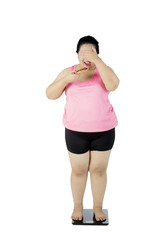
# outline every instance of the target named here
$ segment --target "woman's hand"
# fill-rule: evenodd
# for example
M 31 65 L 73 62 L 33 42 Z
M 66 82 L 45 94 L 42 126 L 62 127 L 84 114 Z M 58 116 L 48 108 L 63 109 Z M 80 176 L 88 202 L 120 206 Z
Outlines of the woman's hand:
M 75 73 L 75 71 L 70 71 L 70 72 L 68 75 L 67 73 L 66 80 L 68 83 L 73 82 L 78 79 L 79 79 L 80 75 L 80 73 Z
M 95 49 L 92 47 L 92 51 L 88 50 L 81 50 L 79 53 L 80 58 L 86 61 L 89 61 L 95 63 L 95 61 L 99 58 Z

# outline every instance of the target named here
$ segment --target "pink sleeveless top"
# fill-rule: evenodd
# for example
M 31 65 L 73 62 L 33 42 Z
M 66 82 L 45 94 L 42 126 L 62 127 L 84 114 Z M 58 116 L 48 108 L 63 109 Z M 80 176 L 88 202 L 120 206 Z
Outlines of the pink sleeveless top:
M 110 92 L 105 87 L 97 68 L 96 67 L 93 77 L 87 81 L 82 82 L 77 80 L 68 84 L 65 89 L 66 101 L 62 122 L 65 127 L 71 130 L 82 132 L 97 132 L 110 130 L 118 125 L 118 121 L 112 105 L 109 100 L 108 96 Z M 76 65 L 71 67 L 71 71 L 75 70 Z

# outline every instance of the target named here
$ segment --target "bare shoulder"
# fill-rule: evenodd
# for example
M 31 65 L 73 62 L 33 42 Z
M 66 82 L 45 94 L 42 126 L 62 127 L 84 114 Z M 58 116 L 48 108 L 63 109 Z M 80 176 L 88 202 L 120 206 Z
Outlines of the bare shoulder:
M 70 72 L 70 68 L 72 67 L 68 67 L 64 69 L 59 73 L 54 82 L 58 81 L 59 79 L 64 77 L 64 76 Z
M 69 72 L 71 68 L 72 67 L 68 67 L 63 70 L 64 71 Z
M 64 72 L 65 73 L 69 73 L 71 71 L 71 67 L 68 67 L 63 70 Z
M 64 69 L 59 73 L 59 76 L 63 77 L 63 75 L 67 75 L 65 74 L 70 72 L 70 68 L 72 67 L 68 67 Z

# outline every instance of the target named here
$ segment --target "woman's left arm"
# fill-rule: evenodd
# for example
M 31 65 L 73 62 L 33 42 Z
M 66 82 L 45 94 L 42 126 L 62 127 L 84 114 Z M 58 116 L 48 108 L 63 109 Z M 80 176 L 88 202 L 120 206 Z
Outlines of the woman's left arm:
M 116 75 L 112 69 L 113 68 L 111 68 L 104 63 L 98 56 L 94 61 L 95 64 L 101 77 L 104 84 L 107 90 L 112 91 L 116 90 L 120 82 L 119 78 Z
M 96 66 L 104 84 L 107 90 L 112 91 L 113 91 L 118 87 L 119 83 L 120 82 L 118 78 L 112 69 L 108 66 L 101 60 L 97 54 L 96 50 L 92 47 L 92 51 L 84 50 L 86 51 L 81 51 L 80 56 L 81 54 L 82 59 L 84 59 L 93 62 Z

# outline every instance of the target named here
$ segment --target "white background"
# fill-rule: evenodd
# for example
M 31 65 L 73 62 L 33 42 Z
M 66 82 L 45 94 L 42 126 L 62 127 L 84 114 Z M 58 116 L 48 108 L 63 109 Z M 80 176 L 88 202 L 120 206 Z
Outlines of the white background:
M 116 1 L 81 1 L 77 2 L 72 0 L 64 1 L 38 1 L 34 0 L 22 1 L 9 1 L 5 0 L 0 3 L 0 102 L 0 138 L 1 142 L 0 163 L 0 239 L 32 240 L 69 238 L 70 239 L 119 239 L 160 239 L 159 228 L 160 207 L 159 184 L 160 179 L 159 170 L 160 155 L 159 150 L 160 123 L 159 106 L 159 87 L 160 75 L 159 68 L 160 58 L 159 13 L 158 0 Z M 114 70 L 120 80 L 120 85 L 116 90 L 110 93 L 109 98 L 115 110 L 119 123 L 116 129 L 116 137 L 108 167 L 108 182 L 103 206 L 109 210 L 109 225 L 104 227 L 96 226 L 72 226 L 70 217 L 73 209 L 73 204 L 70 185 L 70 175 L 71 169 L 64 136 L 64 128 L 62 121 L 66 97 L 64 93 L 58 100 L 48 100 L 45 94 L 46 89 L 63 69 L 78 63 L 76 48 L 79 38 L 88 35 L 94 36 L 99 42 L 101 59 Z M 84 199 L 84 208 L 92 208 L 92 197 L 89 176 Z

